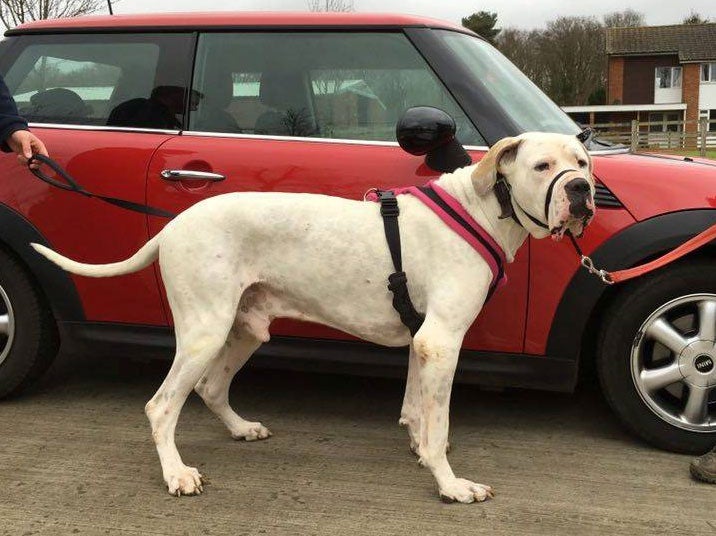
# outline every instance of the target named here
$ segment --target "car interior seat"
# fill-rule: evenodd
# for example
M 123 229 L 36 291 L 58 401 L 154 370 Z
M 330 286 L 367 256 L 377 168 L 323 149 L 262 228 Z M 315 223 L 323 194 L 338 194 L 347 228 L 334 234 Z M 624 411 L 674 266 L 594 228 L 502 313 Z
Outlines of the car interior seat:
M 224 68 L 207 71 L 204 78 L 203 95 L 194 114 L 194 118 L 191 122 L 191 129 L 201 131 L 235 133 L 240 133 L 241 129 L 233 115 L 227 111 L 233 99 L 234 85 L 232 73 Z
M 82 98 L 74 91 L 64 88 L 53 88 L 46 90 L 40 91 L 32 96 L 28 107 L 23 110 L 23 115 L 32 122 L 41 122 L 70 123 L 85 122 L 88 117 L 92 115 L 92 108 L 84 102 Z
M 149 128 L 175 130 L 180 129 L 182 125 L 176 114 L 183 111 L 183 104 L 185 96 L 185 88 L 178 86 L 158 86 L 153 89 L 149 98 L 140 97 L 131 99 L 119 104 L 111 111 L 107 120 L 107 125 L 111 126 Z

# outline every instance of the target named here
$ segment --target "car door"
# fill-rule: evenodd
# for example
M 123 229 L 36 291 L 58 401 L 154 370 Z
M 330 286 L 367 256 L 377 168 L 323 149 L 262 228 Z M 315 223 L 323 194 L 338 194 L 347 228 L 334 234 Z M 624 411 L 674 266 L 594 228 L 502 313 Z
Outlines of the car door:
M 194 45 L 190 34 L 89 34 L 26 35 L 12 38 L 10 47 L 1 59 L 6 82 L 16 101 L 21 115 L 27 118 L 33 131 L 45 142 L 52 157 L 88 190 L 100 194 L 144 202 L 146 193 L 146 168 L 155 149 L 179 131 L 180 122 L 160 124 L 134 121 L 117 113 L 130 102 L 139 103 L 148 100 L 157 86 L 176 86 L 183 96 L 186 90 L 190 66 L 186 58 Z M 104 263 L 127 258 L 148 239 L 146 218 L 140 214 L 125 211 L 79 195 L 54 189 L 30 175 L 26 169 L 16 165 L 5 165 L 1 196 L 6 203 L 13 205 L 34 224 L 56 250 L 70 257 L 87 262 Z M 166 319 L 154 270 L 150 268 L 137 273 L 110 279 L 96 279 L 73 276 L 87 320 L 152 324 L 166 324 Z
M 16 101 L 21 115 L 27 118 L 34 133 L 44 141 L 52 157 L 89 191 L 139 202 L 145 202 L 146 169 L 156 148 L 179 132 L 179 122 L 162 124 L 140 123 L 118 114 L 128 102 L 140 103 L 146 101 L 158 87 L 176 86 L 182 95 L 186 90 L 190 66 L 186 58 L 193 47 L 191 35 L 113 34 L 90 33 L 86 34 L 26 35 L 11 38 L 10 46 L 2 57 L 2 68 L 6 82 Z M 117 261 L 130 256 L 148 240 L 146 217 L 72 193 L 55 189 L 33 177 L 12 155 L 0 156 L 0 173 L 4 174 L 0 188 L 0 198 L 30 220 L 56 250 L 72 258 L 87 262 L 102 263 Z M 87 320 L 150 324 L 166 324 L 166 319 L 154 270 L 146 270 L 117 278 L 101 279 L 73 276 Z
M 461 142 L 474 148 L 473 156 L 477 161 L 484 151 L 484 140 L 403 32 L 352 31 L 204 33 L 199 38 L 193 81 L 196 102 L 191 105 L 189 130 L 163 144 L 153 157 L 148 174 L 148 202 L 178 212 L 204 198 L 228 192 L 253 191 L 307 192 L 361 199 L 369 188 L 421 184 L 438 175 L 425 166 L 422 159 L 404 153 L 395 142 L 395 124 L 402 111 L 413 105 L 431 105 L 444 109 L 455 118 Z M 525 248 L 507 271 L 512 284 L 496 295 L 466 338 L 467 347 L 508 352 L 521 352 L 526 308 L 527 252 Z M 272 334 L 319 338 L 344 338 L 348 336 L 325 327 L 280 319 L 272 327 Z M 150 217 L 150 232 L 155 235 L 166 222 Z

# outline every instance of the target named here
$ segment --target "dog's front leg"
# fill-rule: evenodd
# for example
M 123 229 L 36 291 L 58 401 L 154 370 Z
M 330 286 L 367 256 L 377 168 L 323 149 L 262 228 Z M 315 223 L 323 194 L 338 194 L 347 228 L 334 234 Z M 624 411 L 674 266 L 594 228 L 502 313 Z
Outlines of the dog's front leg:
M 414 455 L 419 456 L 418 450 L 420 442 L 421 432 L 421 397 L 420 392 L 419 365 L 418 358 L 413 345 L 411 344 L 410 348 L 408 370 L 405 392 L 399 421 L 399 425 L 406 427 L 409 437 L 410 444 L 409 448 Z M 450 442 L 446 442 L 446 452 L 450 452 Z
M 446 453 L 449 425 L 449 409 L 451 389 L 460 349 L 462 337 L 457 340 L 449 336 L 450 330 L 426 322 L 417 334 L 413 343 L 419 366 L 421 425 L 421 437 L 418 451 L 421 463 L 430 469 L 438 484 L 440 496 L 444 501 L 470 503 L 476 501 L 483 501 L 492 496 L 492 489 L 488 486 L 480 484 L 455 476 L 448 462 Z
M 421 413 L 419 367 L 418 358 L 415 351 L 414 345 L 411 344 L 410 348 L 406 388 L 400 415 L 399 424 L 407 428 L 410 441 L 410 451 L 419 456 L 418 449 L 420 443 L 421 429 Z

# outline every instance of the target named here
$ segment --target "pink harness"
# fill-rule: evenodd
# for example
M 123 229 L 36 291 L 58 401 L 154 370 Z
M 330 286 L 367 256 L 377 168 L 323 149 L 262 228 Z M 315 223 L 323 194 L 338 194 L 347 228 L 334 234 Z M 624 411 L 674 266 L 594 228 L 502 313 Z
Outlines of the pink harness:
M 396 195 L 409 194 L 416 197 L 436 214 L 442 221 L 476 250 L 488 264 L 493 276 L 488 299 L 496 289 L 504 284 L 507 279 L 503 269 L 506 260 L 504 252 L 494 239 L 485 230 L 464 208 L 460 202 L 439 186 L 433 180 L 422 187 L 413 186 L 390 189 Z M 378 190 L 372 189 L 364 196 L 367 201 L 379 201 Z

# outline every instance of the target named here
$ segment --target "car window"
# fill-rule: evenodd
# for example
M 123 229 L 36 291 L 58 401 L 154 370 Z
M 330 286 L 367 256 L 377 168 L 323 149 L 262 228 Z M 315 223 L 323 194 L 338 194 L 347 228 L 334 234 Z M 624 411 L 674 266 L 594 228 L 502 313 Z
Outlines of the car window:
M 93 125 L 163 129 L 178 129 L 182 127 L 188 83 L 188 60 L 176 54 L 183 48 L 188 54 L 192 40 L 184 35 L 91 35 L 84 36 L 38 36 L 29 41 L 25 40 L 8 69 L 5 79 L 23 117 L 34 123 Z
M 409 107 L 423 105 L 439 107 L 456 119 L 459 140 L 466 145 L 485 145 L 484 140 L 418 52 L 402 33 L 319 32 L 287 33 L 241 33 L 213 33 L 200 36 L 194 79 L 194 89 L 199 98 L 198 106 L 190 115 L 190 130 L 196 131 L 379 141 L 395 141 L 395 128 L 398 117 Z

